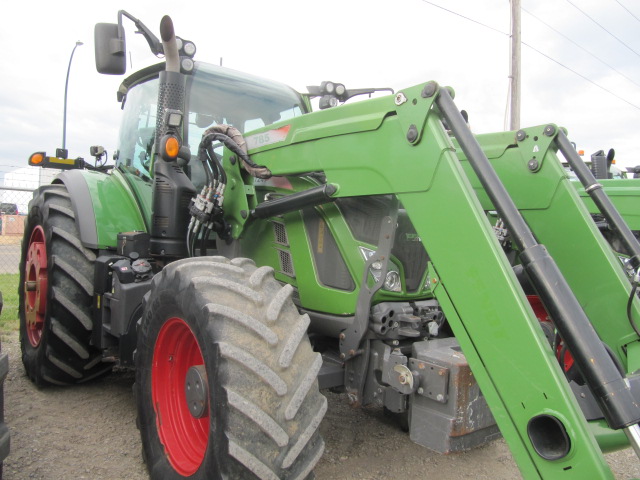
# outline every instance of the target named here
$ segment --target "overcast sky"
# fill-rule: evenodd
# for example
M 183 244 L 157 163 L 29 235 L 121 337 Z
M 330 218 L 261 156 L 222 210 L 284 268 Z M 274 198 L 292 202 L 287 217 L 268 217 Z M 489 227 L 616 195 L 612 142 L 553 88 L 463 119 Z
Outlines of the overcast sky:
M 93 28 L 96 22 L 117 22 L 117 9 L 125 9 L 157 33 L 161 16 L 171 15 L 178 35 L 196 42 L 196 60 L 218 63 L 222 57 L 224 66 L 277 80 L 300 90 L 324 80 L 340 81 L 350 87 L 390 87 L 398 89 L 434 79 L 457 90 L 456 104 L 469 112 L 472 129 L 478 133 L 504 130 L 508 86 L 510 10 L 509 0 L 300 0 L 290 1 L 236 0 L 232 2 L 170 2 L 165 0 L 108 2 L 34 0 L 4 2 L 0 44 L 8 49 L 0 78 L 0 166 L 24 166 L 30 153 L 43 150 L 52 155 L 62 143 L 63 96 L 69 57 L 77 39 L 85 43 L 75 51 L 69 83 L 67 141 L 70 157 L 89 157 L 89 145 L 103 145 L 111 155 L 116 145 L 120 111 L 115 92 L 123 77 L 98 75 L 94 66 Z M 570 139 L 589 154 L 599 149 L 616 148 L 618 164 L 639 165 L 638 144 L 640 137 L 640 4 L 629 0 L 541 0 L 522 0 L 522 41 L 556 61 L 522 45 L 522 127 L 553 123 L 568 127 Z M 131 22 L 124 20 L 133 67 L 128 73 L 157 61 Z M 432 2 L 486 25 L 482 26 L 433 6 Z M 574 7 L 572 3 L 603 25 L 617 40 Z M 544 23 L 571 39 L 564 38 Z

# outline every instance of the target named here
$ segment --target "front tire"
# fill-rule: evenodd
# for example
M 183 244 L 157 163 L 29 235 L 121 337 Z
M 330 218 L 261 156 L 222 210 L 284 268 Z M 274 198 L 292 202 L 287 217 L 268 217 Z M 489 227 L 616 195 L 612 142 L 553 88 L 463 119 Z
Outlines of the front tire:
M 325 448 L 318 429 L 327 407 L 327 401 L 319 392 L 316 378 L 322 362 L 321 356 L 313 352 L 306 334 L 309 318 L 299 315 L 290 298 L 292 287 L 283 287 L 274 280 L 271 267 L 256 268 L 252 261 L 245 259 L 228 260 L 222 257 L 203 257 L 180 260 L 169 265 L 155 277 L 138 334 L 136 398 L 144 454 L 152 479 L 199 479 L 222 478 L 245 479 L 305 479 L 310 475 Z
M 82 245 L 70 197 L 64 185 L 50 185 L 39 188 L 30 204 L 23 242 L 20 269 L 20 339 L 23 363 L 27 374 L 33 382 L 40 386 L 50 384 L 67 385 L 86 381 L 109 372 L 113 366 L 102 363 L 102 352 L 91 344 L 93 325 L 92 314 L 94 266 L 96 253 Z

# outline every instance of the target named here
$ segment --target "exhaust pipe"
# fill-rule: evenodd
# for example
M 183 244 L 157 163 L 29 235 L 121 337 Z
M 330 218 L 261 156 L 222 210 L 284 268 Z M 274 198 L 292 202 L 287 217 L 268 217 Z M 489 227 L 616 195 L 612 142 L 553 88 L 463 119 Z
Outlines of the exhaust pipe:
M 160 25 L 160 31 L 165 57 L 166 65 L 165 70 L 172 72 L 180 72 L 180 63 L 178 50 L 173 23 L 169 16 L 165 15 L 162 19 Z
M 196 189 L 181 167 L 175 163 L 175 159 L 166 161 L 160 153 L 163 149 L 162 140 L 167 134 L 177 137 L 182 146 L 182 122 L 177 126 L 172 124 L 169 113 L 179 112 L 183 116 L 185 109 L 185 75 L 180 72 L 180 59 L 172 20 L 168 15 L 161 19 L 160 31 L 166 62 L 165 71 L 160 72 L 159 78 L 158 104 L 155 141 L 153 192 L 153 207 L 151 231 L 150 250 L 153 255 L 173 257 L 189 256 L 185 240 L 190 218 L 187 208 L 191 199 L 196 195 Z

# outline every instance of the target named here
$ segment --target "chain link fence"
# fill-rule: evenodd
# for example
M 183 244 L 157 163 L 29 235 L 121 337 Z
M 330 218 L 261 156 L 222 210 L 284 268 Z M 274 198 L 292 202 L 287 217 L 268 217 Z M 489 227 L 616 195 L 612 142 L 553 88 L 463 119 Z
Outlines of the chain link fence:
M 33 191 L 40 185 L 51 183 L 58 171 L 33 167 L 0 166 L 0 176 L 2 180 L 0 187 L 0 274 L 17 274 L 19 270 L 19 265 L 21 250 L 21 246 L 28 210 L 28 205 L 33 195 Z

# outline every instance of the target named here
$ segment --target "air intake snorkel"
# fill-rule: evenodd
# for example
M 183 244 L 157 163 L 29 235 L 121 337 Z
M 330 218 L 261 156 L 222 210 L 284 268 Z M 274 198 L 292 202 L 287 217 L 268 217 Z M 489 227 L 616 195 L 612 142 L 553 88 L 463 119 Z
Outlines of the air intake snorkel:
M 166 60 L 166 69 L 159 74 L 158 108 L 156 125 L 152 217 L 150 250 L 153 255 L 172 257 L 182 257 L 188 254 L 184 237 L 189 223 L 188 207 L 191 199 L 195 194 L 195 187 L 176 161 L 179 155 L 190 157 L 182 145 L 183 122 L 185 103 L 185 75 L 180 72 L 180 59 L 173 24 L 169 16 L 164 16 L 161 21 L 160 30 L 163 48 Z

